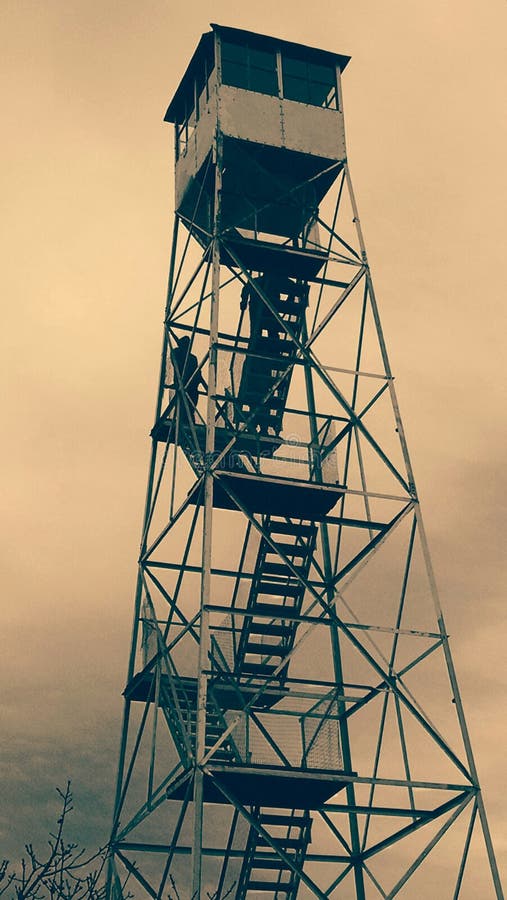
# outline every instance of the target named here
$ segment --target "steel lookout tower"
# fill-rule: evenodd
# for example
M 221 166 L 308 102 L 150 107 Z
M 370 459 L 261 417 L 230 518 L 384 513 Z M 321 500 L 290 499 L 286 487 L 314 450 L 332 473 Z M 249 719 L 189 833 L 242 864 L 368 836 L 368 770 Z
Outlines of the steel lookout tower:
M 349 57 L 237 29 L 215 25 L 202 37 L 166 113 L 175 139 L 175 217 L 161 363 L 140 555 L 112 837 L 109 897 L 259 900 L 409 898 L 472 900 L 503 897 L 431 562 L 347 162 L 341 82 Z

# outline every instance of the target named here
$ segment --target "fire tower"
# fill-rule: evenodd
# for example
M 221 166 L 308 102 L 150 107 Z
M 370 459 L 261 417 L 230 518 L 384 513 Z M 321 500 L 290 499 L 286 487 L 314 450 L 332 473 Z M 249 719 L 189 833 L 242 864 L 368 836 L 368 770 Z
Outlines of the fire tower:
M 113 829 L 109 887 L 111 897 L 260 900 L 400 898 L 498 899 L 503 896 L 433 573 L 347 163 L 341 84 L 348 57 L 216 24 L 201 39 L 166 114 L 175 131 L 176 209 L 161 364 L 141 547 Z

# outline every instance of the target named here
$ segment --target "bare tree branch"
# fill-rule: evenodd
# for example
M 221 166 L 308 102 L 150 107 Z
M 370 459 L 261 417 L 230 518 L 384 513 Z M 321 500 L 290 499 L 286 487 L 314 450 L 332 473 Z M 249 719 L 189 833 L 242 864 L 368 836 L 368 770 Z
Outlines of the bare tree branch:
M 4 895 L 9 900 L 105 900 L 105 887 L 103 877 L 103 872 L 106 856 L 106 848 L 102 848 L 89 855 L 75 843 L 65 840 L 65 828 L 68 816 L 74 810 L 70 780 L 64 791 L 56 788 L 61 801 L 61 811 L 56 822 L 56 830 L 50 831 L 48 842 L 49 851 L 43 856 L 39 856 L 32 843 L 27 843 L 18 867 L 11 867 L 8 859 L 0 863 L 0 896 Z

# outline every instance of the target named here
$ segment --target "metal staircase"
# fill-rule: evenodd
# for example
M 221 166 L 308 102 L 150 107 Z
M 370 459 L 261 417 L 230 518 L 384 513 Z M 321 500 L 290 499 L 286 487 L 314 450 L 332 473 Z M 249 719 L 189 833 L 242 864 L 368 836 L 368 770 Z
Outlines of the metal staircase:
M 192 748 L 194 755 L 196 742 L 197 704 L 197 679 L 183 678 L 174 681 L 175 707 L 169 702 L 167 709 L 170 721 L 174 722 L 172 732 L 176 743 L 181 742 L 181 728 L 183 728 Z M 227 727 L 223 712 L 219 705 L 215 701 L 211 692 L 207 695 L 206 716 L 206 753 L 210 750 L 223 734 Z M 223 763 L 232 763 L 240 761 L 240 754 L 230 734 L 225 741 L 212 753 L 210 760 Z
M 308 291 L 307 285 L 291 281 L 286 278 L 269 278 L 262 276 L 247 286 L 250 298 L 250 305 L 254 304 L 254 312 L 250 314 L 251 332 L 247 356 L 244 360 L 239 387 L 234 384 L 236 373 L 232 371 L 233 392 L 236 396 L 234 407 L 236 425 L 249 420 L 249 428 L 253 430 L 258 427 L 261 434 L 268 434 L 270 428 L 276 437 L 280 434 L 293 369 L 292 364 L 298 349 L 283 327 L 282 321 L 299 339 L 303 323 Z M 267 297 L 282 322 L 277 321 L 258 291 Z
M 294 521 L 267 517 L 263 523 L 266 536 L 261 538 L 254 574 L 247 605 L 248 615 L 244 617 L 236 658 L 235 670 L 237 677 L 270 677 L 289 653 L 293 646 L 305 590 L 304 580 L 308 577 L 318 529 L 314 522 Z M 288 665 L 278 672 L 277 679 L 282 685 L 287 676 Z
M 196 749 L 197 700 L 197 679 L 164 674 L 160 678 L 158 701 L 158 706 L 162 709 L 173 738 L 177 752 L 184 767 L 189 768 L 194 761 Z M 215 698 L 211 690 L 207 694 L 206 717 L 206 736 L 205 749 L 207 754 L 221 737 L 228 726 L 224 716 L 224 711 Z M 136 676 L 126 689 L 125 695 L 130 701 L 154 702 L 155 698 L 155 674 L 148 672 Z M 242 761 L 241 755 L 232 735 L 228 735 L 224 742 L 211 753 L 210 761 L 222 763 L 237 763 Z
M 258 900 L 259 895 L 268 900 L 295 900 L 300 882 L 300 877 L 290 864 L 301 870 L 311 838 L 311 818 L 308 811 L 288 810 L 279 810 L 275 813 L 268 809 L 254 808 L 253 812 L 258 828 L 251 824 L 236 894 L 236 900 Z

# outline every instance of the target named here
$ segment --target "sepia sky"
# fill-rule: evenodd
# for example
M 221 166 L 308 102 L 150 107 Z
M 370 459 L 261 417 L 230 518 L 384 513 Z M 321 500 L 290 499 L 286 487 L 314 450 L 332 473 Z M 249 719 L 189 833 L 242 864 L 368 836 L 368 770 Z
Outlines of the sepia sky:
M 138 548 L 158 368 L 173 207 L 172 132 L 161 118 L 198 40 L 211 21 L 268 33 L 353 56 L 343 78 L 349 160 L 460 683 L 499 859 L 505 869 L 507 853 L 506 698 L 504 569 L 501 538 L 505 523 L 505 330 L 507 170 L 507 0 L 323 0 L 319 3 L 260 0 L 250 3 L 156 0 L 3 0 L 1 11 L 2 127 L 2 412 L 3 531 L 0 726 L 0 856 L 18 857 L 26 840 L 42 841 L 56 813 L 55 786 L 74 781 L 76 834 L 91 848 L 105 839 L 111 815 Z

